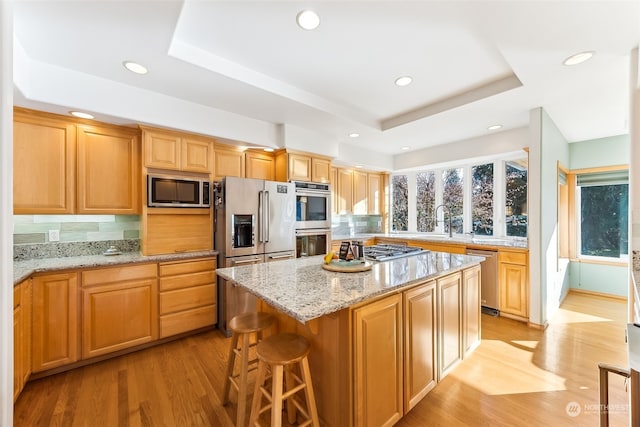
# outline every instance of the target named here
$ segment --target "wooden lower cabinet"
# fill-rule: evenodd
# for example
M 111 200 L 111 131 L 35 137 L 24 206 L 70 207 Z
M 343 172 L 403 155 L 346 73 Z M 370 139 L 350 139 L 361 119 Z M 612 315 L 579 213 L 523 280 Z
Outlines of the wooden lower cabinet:
M 84 359 L 109 353 L 153 341 L 158 339 L 157 264 L 143 264 L 139 265 L 114 267 L 102 269 L 82 271 L 82 358 Z
M 437 309 L 436 282 L 432 280 L 403 293 L 404 319 L 404 407 L 406 412 L 413 408 L 428 392 L 434 388 L 437 382 L 437 363 L 438 351 L 437 320 L 438 316 Z
M 527 261 L 528 255 L 526 252 L 514 252 L 500 251 L 498 255 L 499 297 L 499 307 L 500 313 L 515 316 L 519 318 L 528 318 L 528 265 Z
M 439 357 L 438 364 L 439 368 L 438 381 L 442 380 L 457 364 L 463 358 L 462 347 L 462 294 L 461 273 L 458 272 L 437 280 L 438 308 L 439 350 Z
M 214 325 L 217 321 L 217 284 L 215 271 L 216 265 L 216 257 L 203 259 L 164 263 L 160 263 L 160 332 L 159 336 L 162 338 L 200 328 Z
M 356 426 L 392 426 L 403 416 L 403 341 L 402 296 L 396 294 L 354 310 L 353 314 L 354 328 L 354 383 L 355 413 L 354 420 Z
M 480 344 L 481 338 L 481 270 L 479 265 L 465 270 L 462 276 L 462 282 L 463 308 L 462 312 L 463 350 L 463 356 L 465 356 L 475 349 Z
M 79 304 L 78 273 L 74 272 L 37 276 L 33 278 L 32 303 L 32 372 L 38 372 L 69 364 L 79 360 L 79 339 L 78 334 L 79 326 L 78 322 Z

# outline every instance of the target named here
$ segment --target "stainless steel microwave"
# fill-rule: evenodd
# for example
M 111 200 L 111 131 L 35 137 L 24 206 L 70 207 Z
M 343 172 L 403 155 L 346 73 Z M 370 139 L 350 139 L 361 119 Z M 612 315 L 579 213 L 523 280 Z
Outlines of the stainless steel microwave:
M 147 175 L 147 198 L 149 207 L 169 207 L 192 208 L 210 208 L 210 181 L 203 179 L 190 177 L 157 175 Z

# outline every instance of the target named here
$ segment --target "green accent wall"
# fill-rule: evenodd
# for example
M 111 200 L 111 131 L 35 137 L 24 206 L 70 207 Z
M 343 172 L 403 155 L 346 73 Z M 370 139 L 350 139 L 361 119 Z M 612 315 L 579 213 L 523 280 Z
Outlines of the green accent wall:
M 569 144 L 570 162 L 568 166 L 571 169 L 579 169 L 629 164 L 630 159 L 629 155 L 630 151 L 630 140 L 629 135 L 620 135 L 591 140 L 582 141 Z
M 616 266 L 597 264 L 592 264 L 581 262 L 570 262 L 570 269 L 569 280 L 571 288 L 627 297 L 628 293 L 628 280 L 629 274 L 627 265 Z

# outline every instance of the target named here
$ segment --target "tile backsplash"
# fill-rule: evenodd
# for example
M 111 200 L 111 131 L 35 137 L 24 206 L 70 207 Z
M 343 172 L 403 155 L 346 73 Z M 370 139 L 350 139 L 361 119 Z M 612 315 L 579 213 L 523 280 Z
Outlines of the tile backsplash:
M 333 236 L 350 236 L 355 234 L 378 233 L 382 232 L 382 215 L 334 215 L 332 218 L 332 227 L 331 231 Z
M 14 260 L 102 254 L 109 246 L 115 246 L 123 252 L 139 251 L 140 225 L 140 217 L 136 215 L 14 215 L 14 228 L 13 232 L 14 252 Z M 51 241 L 49 238 L 51 230 L 59 236 L 59 241 Z

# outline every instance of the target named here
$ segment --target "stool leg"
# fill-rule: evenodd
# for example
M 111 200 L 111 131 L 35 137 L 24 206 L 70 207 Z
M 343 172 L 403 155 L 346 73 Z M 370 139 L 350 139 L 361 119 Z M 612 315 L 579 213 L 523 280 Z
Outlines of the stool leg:
M 282 426 L 283 395 L 283 365 L 274 365 L 272 368 L 272 388 L 271 427 L 278 427 Z
M 287 399 L 286 406 L 287 413 L 288 419 L 289 424 L 294 424 L 296 420 L 296 408 L 293 402 L 293 395 Z M 287 391 L 295 387 L 295 384 L 291 370 L 295 367 L 293 365 L 289 365 L 284 367 L 285 379 L 285 388 Z
M 257 375 L 254 389 L 251 412 L 250 416 L 249 425 L 251 427 L 255 426 L 259 416 L 261 402 L 262 400 L 262 395 L 261 388 L 265 381 L 266 371 L 266 363 L 262 361 L 259 361 Z
M 233 333 L 228 359 L 228 363 L 223 393 L 223 400 L 222 404 L 225 405 L 229 402 L 229 398 L 231 382 L 230 378 L 233 374 L 235 361 L 235 354 L 234 349 L 236 348 L 238 340 L 238 335 L 235 333 Z
M 237 407 L 237 416 L 236 427 L 245 427 L 247 390 L 248 386 L 247 382 L 248 378 L 248 363 L 249 355 L 250 335 L 252 334 L 244 333 L 243 338 L 241 356 L 241 368 L 239 382 L 238 404 Z
M 304 388 L 307 406 L 307 410 L 311 416 L 312 422 L 314 427 L 320 427 L 319 419 L 317 411 L 316 403 L 312 383 L 308 361 L 308 357 L 304 357 L 301 361 L 302 378 L 306 385 L 306 387 Z

